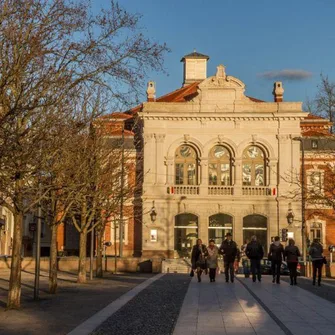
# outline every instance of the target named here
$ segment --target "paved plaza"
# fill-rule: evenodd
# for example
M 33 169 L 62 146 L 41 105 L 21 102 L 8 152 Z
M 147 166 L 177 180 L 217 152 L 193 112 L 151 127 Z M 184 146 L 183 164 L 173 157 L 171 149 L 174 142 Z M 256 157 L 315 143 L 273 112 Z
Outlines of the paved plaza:
M 261 283 L 240 277 L 233 283 L 225 283 L 224 276 L 220 275 L 214 283 L 208 282 L 207 278 L 200 284 L 193 278 L 186 296 L 175 328 L 174 335 L 195 334 L 199 335 L 230 334 L 235 335 L 242 334 L 247 335 L 251 334 L 268 335 L 298 335 L 317 334 L 330 335 L 335 333 L 335 304 L 319 297 L 312 293 L 282 281 L 280 285 L 273 284 L 270 277 L 264 277 Z
M 23 290 L 22 309 L 18 311 L 5 311 L 7 280 L 0 276 L 1 287 L 0 304 L 0 333 L 6 335 L 12 334 L 33 335 L 37 334 L 64 335 L 101 335 L 105 334 L 122 335 L 189 335 L 219 334 L 236 335 L 240 334 L 281 335 L 330 335 L 335 333 L 335 306 L 333 299 L 335 292 L 334 281 L 328 280 L 320 287 L 312 287 L 310 279 L 298 278 L 298 286 L 290 286 L 284 277 L 280 285 L 273 284 L 270 277 L 264 276 L 261 283 L 254 283 L 249 279 L 238 276 L 234 283 L 225 283 L 224 275 L 219 275 L 215 283 L 210 283 L 209 278 L 203 275 L 202 282 L 198 283 L 196 278 L 191 278 L 186 274 L 169 274 L 147 275 L 140 274 L 116 275 L 106 274 L 106 279 L 96 279 L 84 285 L 78 285 L 75 281 L 75 274 L 59 273 L 59 292 L 55 297 L 47 294 L 47 274 L 42 271 L 41 289 L 41 301 L 32 301 L 33 273 L 23 272 Z

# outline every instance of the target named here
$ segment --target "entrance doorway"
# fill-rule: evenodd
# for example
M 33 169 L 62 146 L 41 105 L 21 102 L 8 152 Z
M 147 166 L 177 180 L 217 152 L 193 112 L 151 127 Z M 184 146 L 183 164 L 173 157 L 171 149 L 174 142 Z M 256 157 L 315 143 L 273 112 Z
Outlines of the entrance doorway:
M 195 214 L 185 213 L 175 216 L 174 245 L 175 249 L 177 252 L 179 257 L 190 257 L 193 245 L 195 244 L 198 237 L 198 218 Z
M 258 241 L 260 242 L 264 249 L 265 254 L 267 254 L 267 239 L 268 241 L 267 234 L 267 218 L 264 216 L 254 214 L 256 215 L 249 215 L 243 218 L 243 241 L 247 240 L 250 242 L 252 236 L 254 235 L 256 236 Z
M 213 239 L 214 240 L 216 245 L 220 246 L 222 242 L 225 238 L 225 236 L 228 232 L 233 233 L 233 217 L 227 214 L 219 213 L 209 217 L 209 223 L 208 232 L 209 240 Z

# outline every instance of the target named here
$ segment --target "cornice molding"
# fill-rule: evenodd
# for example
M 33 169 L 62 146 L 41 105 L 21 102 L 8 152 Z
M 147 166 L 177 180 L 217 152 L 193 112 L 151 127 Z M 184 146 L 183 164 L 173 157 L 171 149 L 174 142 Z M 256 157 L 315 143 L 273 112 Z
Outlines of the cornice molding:
M 257 116 L 253 117 L 233 117 L 210 116 L 193 116 L 195 117 L 189 116 L 160 116 L 146 115 L 142 115 L 141 118 L 145 120 L 158 120 L 181 121 L 235 121 L 276 121 L 280 120 L 291 121 L 299 121 L 303 119 L 303 117 L 296 117 L 298 116 L 292 117 L 261 117 Z

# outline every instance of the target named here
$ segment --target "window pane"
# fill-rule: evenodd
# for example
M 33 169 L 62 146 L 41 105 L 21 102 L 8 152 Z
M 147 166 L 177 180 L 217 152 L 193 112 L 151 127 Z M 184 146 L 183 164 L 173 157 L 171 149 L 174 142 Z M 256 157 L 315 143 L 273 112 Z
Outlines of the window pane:
M 195 157 L 195 153 L 193 149 L 194 148 L 192 148 L 188 146 L 182 146 L 180 149 L 180 155 L 185 158 L 194 157 Z
M 229 155 L 227 149 L 222 146 L 216 146 L 214 149 L 214 157 L 219 159 Z
M 195 164 L 187 164 L 187 184 L 190 185 L 195 185 L 196 183 L 196 168 Z
M 243 185 L 250 186 L 251 184 L 251 164 L 243 164 L 242 168 L 243 178 Z
M 176 183 L 177 185 L 181 185 L 183 184 L 184 172 L 184 164 L 176 164 Z
M 221 185 L 230 185 L 230 165 L 228 164 L 221 164 Z
M 209 185 L 217 185 L 217 164 L 209 164 Z
M 262 164 L 256 164 L 255 167 L 255 186 L 264 186 L 264 165 Z

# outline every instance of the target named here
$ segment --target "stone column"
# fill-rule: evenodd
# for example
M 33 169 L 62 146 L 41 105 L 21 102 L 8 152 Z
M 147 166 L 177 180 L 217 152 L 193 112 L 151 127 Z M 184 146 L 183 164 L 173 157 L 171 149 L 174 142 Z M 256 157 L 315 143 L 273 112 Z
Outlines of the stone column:
M 167 174 L 166 183 L 169 185 L 173 185 L 175 182 L 175 176 L 174 165 L 174 161 L 173 157 L 168 157 L 165 162 L 165 163 L 167 167 Z
M 156 159 L 155 163 L 156 167 L 155 182 L 157 184 L 165 184 L 166 176 L 166 169 L 164 163 L 164 146 L 165 134 L 155 134 L 156 144 Z
M 156 169 L 155 158 L 155 151 L 154 138 L 154 134 L 149 133 L 145 133 L 147 134 L 144 134 L 144 156 L 145 158 L 143 164 L 144 164 L 143 168 L 144 168 L 145 183 L 153 184 L 155 181 Z
M 235 161 L 235 174 L 234 191 L 234 195 L 242 195 L 242 158 L 236 158 Z
M 200 162 L 200 166 L 199 183 L 199 194 L 205 196 L 209 195 L 208 194 L 208 158 L 202 158 Z
M 276 187 L 278 182 L 277 165 L 277 160 L 272 160 L 274 159 L 268 161 L 270 162 L 268 164 L 269 168 L 269 186 L 271 189 Z

